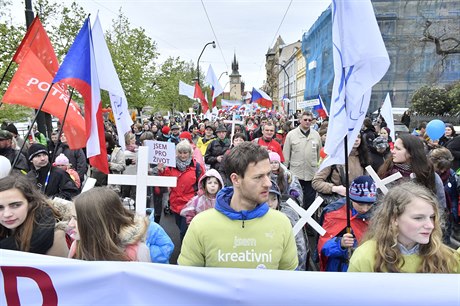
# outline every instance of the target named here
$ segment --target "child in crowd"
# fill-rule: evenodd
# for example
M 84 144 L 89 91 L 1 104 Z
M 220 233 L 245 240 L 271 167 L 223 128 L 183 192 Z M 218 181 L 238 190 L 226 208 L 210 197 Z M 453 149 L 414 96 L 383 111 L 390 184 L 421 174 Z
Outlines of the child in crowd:
M 300 218 L 297 212 L 290 206 L 286 202 L 282 201 L 282 196 L 280 192 L 279 188 L 276 182 L 272 178 L 271 182 L 271 186 L 269 192 L 269 198 L 267 202 L 270 208 L 277 210 L 279 210 L 287 216 L 290 221 L 293 228 Z M 309 243 L 305 228 L 303 228 L 297 233 L 295 237 L 298 257 L 299 264 L 296 270 L 303 271 L 307 270 L 308 267 L 309 251 L 308 245 Z
M 370 217 L 370 211 L 376 201 L 376 187 L 374 182 L 370 176 L 358 176 L 351 184 L 349 188 L 349 194 L 352 206 L 350 219 L 351 233 L 347 233 L 347 212 L 346 214 L 347 207 L 345 198 L 341 199 L 326 206 L 323 211 L 322 218 L 322 227 L 326 230 L 326 234 L 319 238 L 317 250 L 320 257 L 320 271 L 346 272 L 348 268 L 349 252 L 351 248 L 356 248 L 363 235 L 366 231 L 368 227 L 368 221 Z
M 298 178 L 294 175 L 286 168 L 281 163 L 281 158 L 279 154 L 275 152 L 270 152 L 269 157 L 271 165 L 272 173 L 271 177 L 277 184 L 281 195 L 286 196 L 290 196 L 294 198 L 298 203 L 303 203 L 303 191 Z
M 221 176 L 218 171 L 214 169 L 210 169 L 203 175 L 199 181 L 198 186 L 199 190 L 197 195 L 190 200 L 184 207 L 181 212 L 180 215 L 186 218 L 186 223 L 190 224 L 192 220 L 197 214 L 214 207 L 216 198 L 218 191 L 222 189 L 224 185 L 223 180 Z
M 52 165 L 58 167 L 66 171 L 70 176 L 74 182 L 78 189 L 81 187 L 81 183 L 80 178 L 76 170 L 73 169 L 71 164 L 70 163 L 68 158 L 62 153 L 57 157 L 56 157 L 55 161 Z

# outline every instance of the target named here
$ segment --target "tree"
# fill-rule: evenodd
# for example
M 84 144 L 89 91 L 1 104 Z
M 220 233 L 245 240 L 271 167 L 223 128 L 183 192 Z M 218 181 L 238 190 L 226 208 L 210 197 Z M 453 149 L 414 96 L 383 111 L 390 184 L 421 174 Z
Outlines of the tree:
M 147 36 L 143 28 L 132 28 L 129 22 L 120 9 L 118 18 L 113 21 L 113 27 L 110 31 L 106 33 L 106 40 L 116 69 L 121 83 L 126 95 L 129 106 L 135 108 L 139 111 L 146 105 L 150 105 L 153 100 L 154 90 L 153 86 L 155 71 L 155 61 L 158 55 L 156 43 L 151 38 Z
M 179 80 L 191 85 L 196 73 L 193 63 L 188 63 L 182 60 L 178 57 L 176 58 L 170 57 L 161 65 L 160 70 L 155 79 L 155 87 L 156 91 L 155 96 L 155 105 L 157 109 L 169 110 L 173 113 L 175 111 L 179 111 L 183 112 L 188 110 L 188 108 L 192 106 L 193 101 L 187 97 L 179 94 Z
M 455 94 L 453 90 L 449 91 L 446 88 L 432 87 L 426 85 L 422 87 L 415 91 L 412 97 L 412 101 L 411 101 L 413 110 L 421 114 L 443 115 L 448 114 L 452 114 L 454 107 L 458 107 L 458 102 L 455 102 L 453 98 L 449 96 L 451 91 L 453 96 Z

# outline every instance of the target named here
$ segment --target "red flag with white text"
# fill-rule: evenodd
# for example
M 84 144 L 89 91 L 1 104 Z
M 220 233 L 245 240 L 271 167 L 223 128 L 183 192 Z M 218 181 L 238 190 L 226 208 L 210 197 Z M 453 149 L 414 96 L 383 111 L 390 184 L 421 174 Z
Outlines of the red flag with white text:
M 16 52 L 13 59 L 19 66 L 7 90 L 2 98 L 2 102 L 9 104 L 16 104 L 38 109 L 50 86 L 51 82 L 59 67 L 57 58 L 48 36 L 39 19 L 36 17 L 27 32 Z M 71 101 L 65 124 L 63 128 L 67 138 L 70 149 L 77 149 L 85 147 L 86 143 L 85 136 L 85 122 L 79 107 L 75 102 Z M 43 111 L 63 120 L 66 108 L 69 98 L 67 86 L 57 86 L 57 83 L 51 90 L 42 108 Z

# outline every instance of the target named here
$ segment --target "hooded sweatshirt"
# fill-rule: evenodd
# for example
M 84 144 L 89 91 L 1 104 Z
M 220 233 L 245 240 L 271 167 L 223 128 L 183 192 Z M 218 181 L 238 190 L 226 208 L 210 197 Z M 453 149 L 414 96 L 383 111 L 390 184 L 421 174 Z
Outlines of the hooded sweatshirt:
M 215 207 L 197 215 L 192 221 L 184 238 L 178 261 L 179 265 L 209 267 L 258 268 L 289 270 L 293 270 L 298 266 L 297 251 L 291 225 L 287 217 L 279 211 L 271 210 L 266 203 L 259 204 L 254 209 L 247 211 L 236 211 L 229 206 L 233 195 L 233 187 L 226 187 L 217 194 Z
M 206 193 L 205 186 L 205 180 L 210 177 L 214 177 L 221 183 L 221 188 L 224 186 L 222 178 L 218 171 L 214 169 L 209 169 L 200 179 L 198 185 L 198 194 L 189 201 L 180 212 L 180 215 L 186 217 L 187 224 L 190 224 L 195 215 L 202 212 L 215 206 L 216 199 L 216 195 L 210 195 Z

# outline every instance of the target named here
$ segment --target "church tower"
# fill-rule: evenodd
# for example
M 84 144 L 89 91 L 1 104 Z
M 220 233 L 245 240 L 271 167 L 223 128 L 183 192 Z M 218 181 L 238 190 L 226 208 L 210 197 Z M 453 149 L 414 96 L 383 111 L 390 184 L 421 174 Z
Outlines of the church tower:
M 230 89 L 229 91 L 231 100 L 241 100 L 242 96 L 242 91 L 241 76 L 238 71 L 239 67 L 238 63 L 236 59 L 236 55 L 234 52 L 234 58 L 232 64 L 232 72 L 229 76 L 230 82 Z

